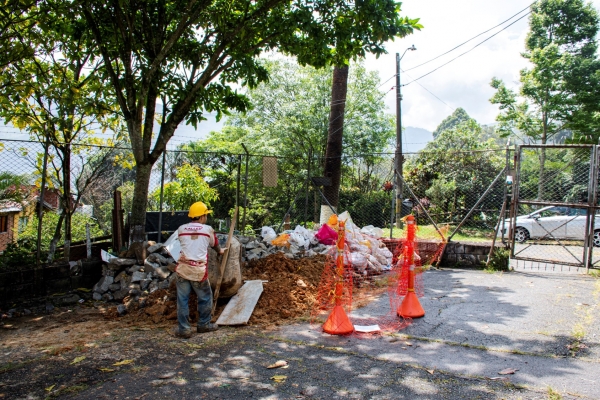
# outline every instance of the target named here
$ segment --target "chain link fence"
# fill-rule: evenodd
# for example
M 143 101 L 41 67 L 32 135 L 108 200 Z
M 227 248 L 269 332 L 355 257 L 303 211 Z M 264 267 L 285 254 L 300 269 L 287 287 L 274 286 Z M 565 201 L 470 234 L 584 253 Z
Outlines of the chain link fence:
M 596 266 L 600 263 L 600 259 L 595 249 L 600 243 L 600 221 L 595 215 L 598 209 L 597 184 L 598 167 L 596 146 L 588 145 L 558 145 L 552 146 L 530 145 L 520 147 L 518 152 L 515 201 L 512 224 L 514 239 L 513 258 L 528 262 L 518 264 L 530 269 L 545 268 L 549 265 Z
M 169 150 L 154 164 L 148 189 L 148 213 L 162 213 L 163 224 L 159 229 L 164 239 L 174 228 L 169 226 L 168 219 L 177 211 L 185 211 L 193 201 L 205 200 L 213 211 L 208 222 L 221 232 L 228 229 L 235 207 L 239 207 L 236 230 L 248 234 L 257 234 L 263 226 L 271 226 L 278 232 L 300 225 L 310 228 L 319 223 L 322 205 L 328 206 L 324 194 L 327 179 L 323 179 L 324 160 L 316 156 L 297 158 L 245 153 L 237 154 L 217 152 Z M 446 227 L 444 231 L 460 240 L 492 240 L 498 222 L 506 188 L 504 172 L 509 155 L 506 150 L 472 151 L 466 152 L 447 150 L 442 153 L 431 154 L 423 152 L 405 155 L 402 214 L 415 213 L 424 236 L 428 230 L 435 231 L 433 224 Z M 90 224 L 93 236 L 110 235 L 112 230 L 113 191 L 120 190 L 125 217 L 131 208 L 135 178 L 131 153 L 127 147 L 73 146 L 70 157 L 71 196 L 79 203 L 74 218 L 73 241 L 85 240 L 85 225 Z M 395 179 L 393 154 L 370 154 L 343 158 L 338 211 L 348 211 L 356 225 L 363 227 L 369 225 L 383 229 L 385 237 L 402 237 L 402 231 L 395 227 Z M 0 172 L 7 174 L 7 182 L 21 180 L 30 193 L 28 198 L 13 199 L 22 205 L 21 210 L 12 214 L 15 235 L 6 238 L 6 243 L 25 237 L 33 239 L 38 230 L 36 213 L 45 147 L 44 143 L 25 141 L 3 140 L 0 150 Z M 48 208 L 52 196 L 60 197 L 64 184 L 64 163 L 61 154 L 50 145 L 48 152 L 47 192 L 44 203 L 47 210 L 43 220 L 42 248 L 46 249 L 56 227 L 60 205 Z M 2 191 L 3 202 L 12 201 L 6 191 Z M 12 213 L 0 210 L 0 214 L 6 216 Z

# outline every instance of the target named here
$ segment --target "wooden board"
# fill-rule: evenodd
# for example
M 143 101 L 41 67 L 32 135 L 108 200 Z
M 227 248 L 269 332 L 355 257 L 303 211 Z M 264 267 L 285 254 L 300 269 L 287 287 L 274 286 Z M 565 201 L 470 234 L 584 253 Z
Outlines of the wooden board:
M 216 322 L 217 325 L 241 325 L 246 324 L 251 316 L 263 290 L 263 281 L 259 280 L 246 281 L 237 294 L 231 298 L 229 302 L 221 314 Z
M 215 311 L 222 281 L 229 254 L 229 247 L 230 247 L 234 231 L 238 213 L 238 207 L 236 206 L 230 227 L 226 244 L 222 258 L 220 266 L 219 275 L 216 285 L 215 291 L 213 295 L 213 304 L 211 314 L 211 316 L 214 316 Z

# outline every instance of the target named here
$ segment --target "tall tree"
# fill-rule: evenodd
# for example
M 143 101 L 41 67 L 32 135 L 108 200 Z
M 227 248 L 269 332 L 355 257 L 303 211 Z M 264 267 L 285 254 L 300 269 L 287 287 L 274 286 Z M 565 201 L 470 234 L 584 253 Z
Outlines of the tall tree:
M 102 3 L 82 0 L 78 3 L 86 16 L 104 61 L 107 75 L 114 87 L 116 98 L 126 123 L 136 163 L 136 182 L 131 221 L 140 233 L 143 229 L 151 168 L 163 151 L 179 124 L 185 121 L 195 126 L 204 119 L 204 112 L 215 111 L 219 117 L 230 109 L 244 111 L 248 106 L 248 100 L 235 89 L 238 84 L 252 87 L 268 78 L 266 70 L 257 63 L 257 57 L 264 51 L 277 48 L 283 52 L 297 56 L 300 63 L 322 66 L 369 52 L 378 54 L 383 51 L 382 44 L 399 33 L 408 31 L 416 22 L 399 16 L 399 5 L 392 0 L 372 0 L 350 3 L 343 0 L 296 1 L 262 0 L 251 2 L 240 0 L 169 1 L 157 0 Z M 163 120 L 156 137 L 153 136 L 157 110 L 160 103 Z
M 494 104 L 499 104 L 501 112 L 497 118 L 500 131 L 505 135 L 513 134 L 516 129 L 534 141 L 545 145 L 564 129 L 576 129 L 585 136 L 595 120 L 600 109 L 600 104 L 598 95 L 600 71 L 600 63 L 597 58 L 597 49 L 596 36 L 599 26 L 598 14 L 591 4 L 580 0 L 542 0 L 531 5 L 530 28 L 526 41 L 526 50 L 522 55 L 531 62 L 533 68 L 522 70 L 520 74 L 522 102 L 518 102 L 516 93 L 508 89 L 501 80 L 494 78 L 491 84 L 497 91 L 490 101 Z M 544 179 L 545 151 L 539 151 L 540 164 L 540 175 L 538 193 L 539 200 L 544 196 Z
M 54 246 L 61 237 L 61 228 L 64 223 L 65 256 L 69 257 L 69 246 L 71 239 L 71 218 L 78 201 L 88 185 L 98 176 L 93 170 L 90 160 L 83 161 L 80 170 L 72 164 L 72 157 L 85 152 L 90 157 L 89 148 L 73 147 L 78 144 L 98 144 L 102 141 L 94 135 L 97 130 L 117 130 L 118 124 L 115 112 L 107 101 L 106 87 L 100 78 L 99 71 L 102 60 L 95 57 L 85 19 L 78 13 L 61 2 L 41 2 L 29 12 L 35 12 L 36 24 L 31 26 L 24 22 L 20 26 L 17 37 L 19 43 L 30 43 L 33 49 L 17 54 L 0 72 L 0 79 L 6 84 L 0 102 L 0 116 L 18 128 L 27 131 L 34 138 L 42 142 L 48 141 L 50 148 L 46 150 L 52 153 L 50 173 L 61 192 L 61 214 L 55 231 Z

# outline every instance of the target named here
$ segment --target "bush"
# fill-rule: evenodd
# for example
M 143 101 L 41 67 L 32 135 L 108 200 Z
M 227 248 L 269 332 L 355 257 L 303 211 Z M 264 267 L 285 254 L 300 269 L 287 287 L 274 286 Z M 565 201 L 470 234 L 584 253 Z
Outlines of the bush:
M 0 258 L 0 271 L 6 272 L 6 271 L 22 269 L 35 266 L 36 262 L 36 252 L 37 250 L 35 241 L 28 239 L 20 239 L 15 243 L 9 243 Z M 46 259 L 47 255 L 42 253 L 42 259 Z
M 496 248 L 494 251 L 486 268 L 486 270 L 491 271 L 509 271 L 509 258 L 510 254 L 509 249 L 501 248 Z

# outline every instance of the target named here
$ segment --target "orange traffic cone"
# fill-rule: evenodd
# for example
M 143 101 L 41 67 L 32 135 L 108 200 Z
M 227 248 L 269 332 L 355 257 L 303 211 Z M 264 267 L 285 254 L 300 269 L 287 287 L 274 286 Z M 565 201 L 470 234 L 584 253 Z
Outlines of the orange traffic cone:
M 336 305 L 326 321 L 323 326 L 323 331 L 330 334 L 339 335 L 344 335 L 352 333 L 354 331 L 354 327 L 347 316 L 342 306 Z
M 397 312 L 398 315 L 405 318 L 409 317 L 412 318 L 419 318 L 424 316 L 425 312 L 420 303 L 416 294 L 413 289 L 412 291 L 409 289 Z
M 398 316 L 406 318 L 408 317 L 413 318 L 423 317 L 425 314 L 424 310 L 420 304 L 414 288 L 415 284 L 415 247 L 416 225 L 414 218 L 411 214 L 406 217 L 407 231 L 407 237 L 404 249 L 404 253 L 402 259 L 403 267 L 408 267 L 408 275 L 407 292 L 400 306 L 398 307 L 397 312 Z
M 344 221 L 339 221 L 337 249 L 336 268 L 337 281 L 335 285 L 335 305 L 331 313 L 323 326 L 323 330 L 327 333 L 337 335 L 345 335 L 353 332 L 354 328 L 342 306 L 342 302 L 344 279 L 344 267 L 343 254 L 345 242 L 345 225 Z

